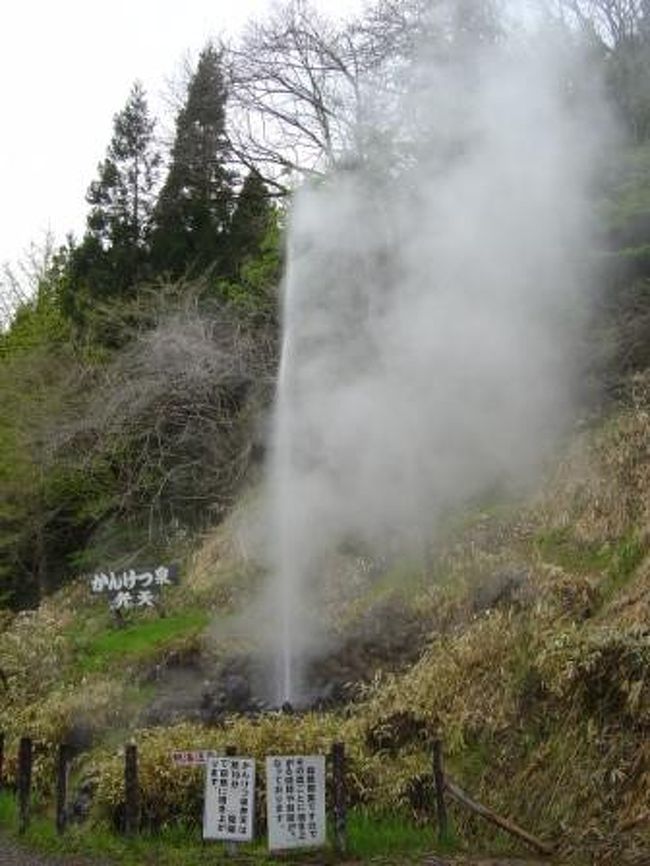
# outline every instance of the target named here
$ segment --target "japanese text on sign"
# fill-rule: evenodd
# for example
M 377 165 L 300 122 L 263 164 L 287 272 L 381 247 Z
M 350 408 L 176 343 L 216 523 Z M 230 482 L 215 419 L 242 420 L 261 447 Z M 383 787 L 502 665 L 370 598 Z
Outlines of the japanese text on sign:
M 324 845 L 326 837 L 325 802 L 325 758 L 321 756 L 274 756 L 266 758 L 267 792 L 267 816 L 269 831 L 269 847 L 271 851 Z
M 161 565 L 154 568 L 141 571 L 131 569 L 118 572 L 111 571 L 95 573 L 90 579 L 90 588 L 92 593 L 96 595 L 107 595 L 110 599 L 110 606 L 115 610 L 127 610 L 135 608 L 154 607 L 156 599 L 166 587 L 178 582 L 178 570 L 176 566 L 169 566 Z
M 204 766 L 210 758 L 220 757 L 220 753 L 213 750 L 176 750 L 171 753 L 172 762 L 177 766 Z
M 208 839 L 237 842 L 250 841 L 253 837 L 253 819 L 255 776 L 255 761 L 249 758 L 215 757 L 208 759 L 206 763 L 206 776 L 203 829 L 203 838 Z

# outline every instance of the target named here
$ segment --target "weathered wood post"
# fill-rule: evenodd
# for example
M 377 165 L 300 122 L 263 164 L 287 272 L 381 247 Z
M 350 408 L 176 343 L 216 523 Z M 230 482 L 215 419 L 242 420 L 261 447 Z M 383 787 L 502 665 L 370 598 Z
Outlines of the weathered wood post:
M 444 796 L 445 788 L 445 780 L 443 768 L 443 762 L 442 741 L 436 738 L 433 743 L 433 773 L 435 792 L 437 821 L 438 825 L 438 840 L 440 844 L 444 844 L 448 839 L 449 834 L 447 810 Z
M 69 771 L 70 749 L 67 744 L 60 744 L 58 748 L 56 776 L 56 829 L 59 834 L 63 834 L 66 829 L 68 813 L 67 808 L 68 785 Z
M 231 857 L 236 856 L 238 847 L 238 843 L 231 841 L 225 842 L 225 851 L 227 856 Z M 228 745 L 225 749 L 225 756 L 230 757 L 236 756 L 237 752 L 237 748 L 232 745 Z
M 33 745 L 32 739 L 28 737 L 21 737 L 19 745 L 17 780 L 18 802 L 18 830 L 20 834 L 25 834 L 29 823 L 32 771 Z
M 347 849 L 347 800 L 345 762 L 345 747 L 343 742 L 337 742 L 332 745 L 332 774 L 334 805 L 334 819 L 335 849 L 339 855 L 345 854 Z
M 0 792 L 4 786 L 4 762 L 5 740 L 5 736 L 4 732 L 0 732 Z
M 126 835 L 133 835 L 137 833 L 140 821 L 140 794 L 138 780 L 138 770 L 137 747 L 134 743 L 126 745 L 125 754 L 125 776 L 124 831 Z

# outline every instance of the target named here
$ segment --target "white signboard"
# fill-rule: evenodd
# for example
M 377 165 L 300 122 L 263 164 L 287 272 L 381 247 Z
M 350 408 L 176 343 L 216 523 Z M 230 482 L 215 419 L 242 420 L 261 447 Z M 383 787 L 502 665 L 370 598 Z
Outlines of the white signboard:
M 177 766 L 204 766 L 210 758 L 220 757 L 220 753 L 213 750 L 176 750 L 171 753 L 172 762 Z
M 250 841 L 253 837 L 253 822 L 255 775 L 255 762 L 252 758 L 230 757 L 211 757 L 206 760 L 206 775 L 203 830 L 203 838 L 208 839 L 238 842 Z
M 266 759 L 267 794 L 267 814 L 269 833 L 269 847 L 271 851 L 324 845 L 326 840 L 325 793 L 325 756 L 273 756 Z

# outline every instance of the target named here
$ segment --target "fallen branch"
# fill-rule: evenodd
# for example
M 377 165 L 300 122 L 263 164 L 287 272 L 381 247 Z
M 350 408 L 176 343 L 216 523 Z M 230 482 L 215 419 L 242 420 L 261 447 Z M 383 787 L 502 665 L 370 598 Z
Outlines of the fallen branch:
M 466 808 L 514 836 L 518 837 L 540 853 L 549 856 L 553 854 L 553 847 L 543 842 L 518 826 L 508 819 L 504 818 L 473 799 L 447 777 L 445 781 L 445 788 L 449 794 Z

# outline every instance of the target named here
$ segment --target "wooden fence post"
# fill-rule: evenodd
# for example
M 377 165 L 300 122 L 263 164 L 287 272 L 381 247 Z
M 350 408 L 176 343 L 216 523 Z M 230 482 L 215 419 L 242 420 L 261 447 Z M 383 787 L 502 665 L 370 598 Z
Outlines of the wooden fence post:
M 126 835 L 132 835 L 136 834 L 139 828 L 140 818 L 140 796 L 138 778 L 137 746 L 134 744 L 127 744 L 125 751 L 125 774 L 124 778 L 125 786 L 124 821 L 124 831 Z
M 32 771 L 33 744 L 31 738 L 27 737 L 22 737 L 19 744 L 17 789 L 18 791 L 18 830 L 20 834 L 24 834 L 29 824 Z
M 444 795 L 445 789 L 445 780 L 443 768 L 442 742 L 439 738 L 433 741 L 433 774 L 435 790 L 436 809 L 438 828 L 438 840 L 440 844 L 444 844 L 448 839 L 448 819 Z
M 56 778 L 56 829 L 59 834 L 64 834 L 66 827 L 68 814 L 67 807 L 69 764 L 70 748 L 65 744 L 60 744 L 58 748 Z
M 232 857 L 237 856 L 238 846 L 238 842 L 228 841 L 225 844 L 225 851 L 227 856 Z M 232 757 L 236 756 L 237 752 L 237 748 L 232 745 L 228 745 L 225 749 L 225 756 Z
M 347 807 L 345 763 L 345 747 L 343 742 L 337 742 L 332 745 L 332 773 L 334 804 L 334 819 L 335 849 L 339 855 L 345 854 L 347 849 Z

